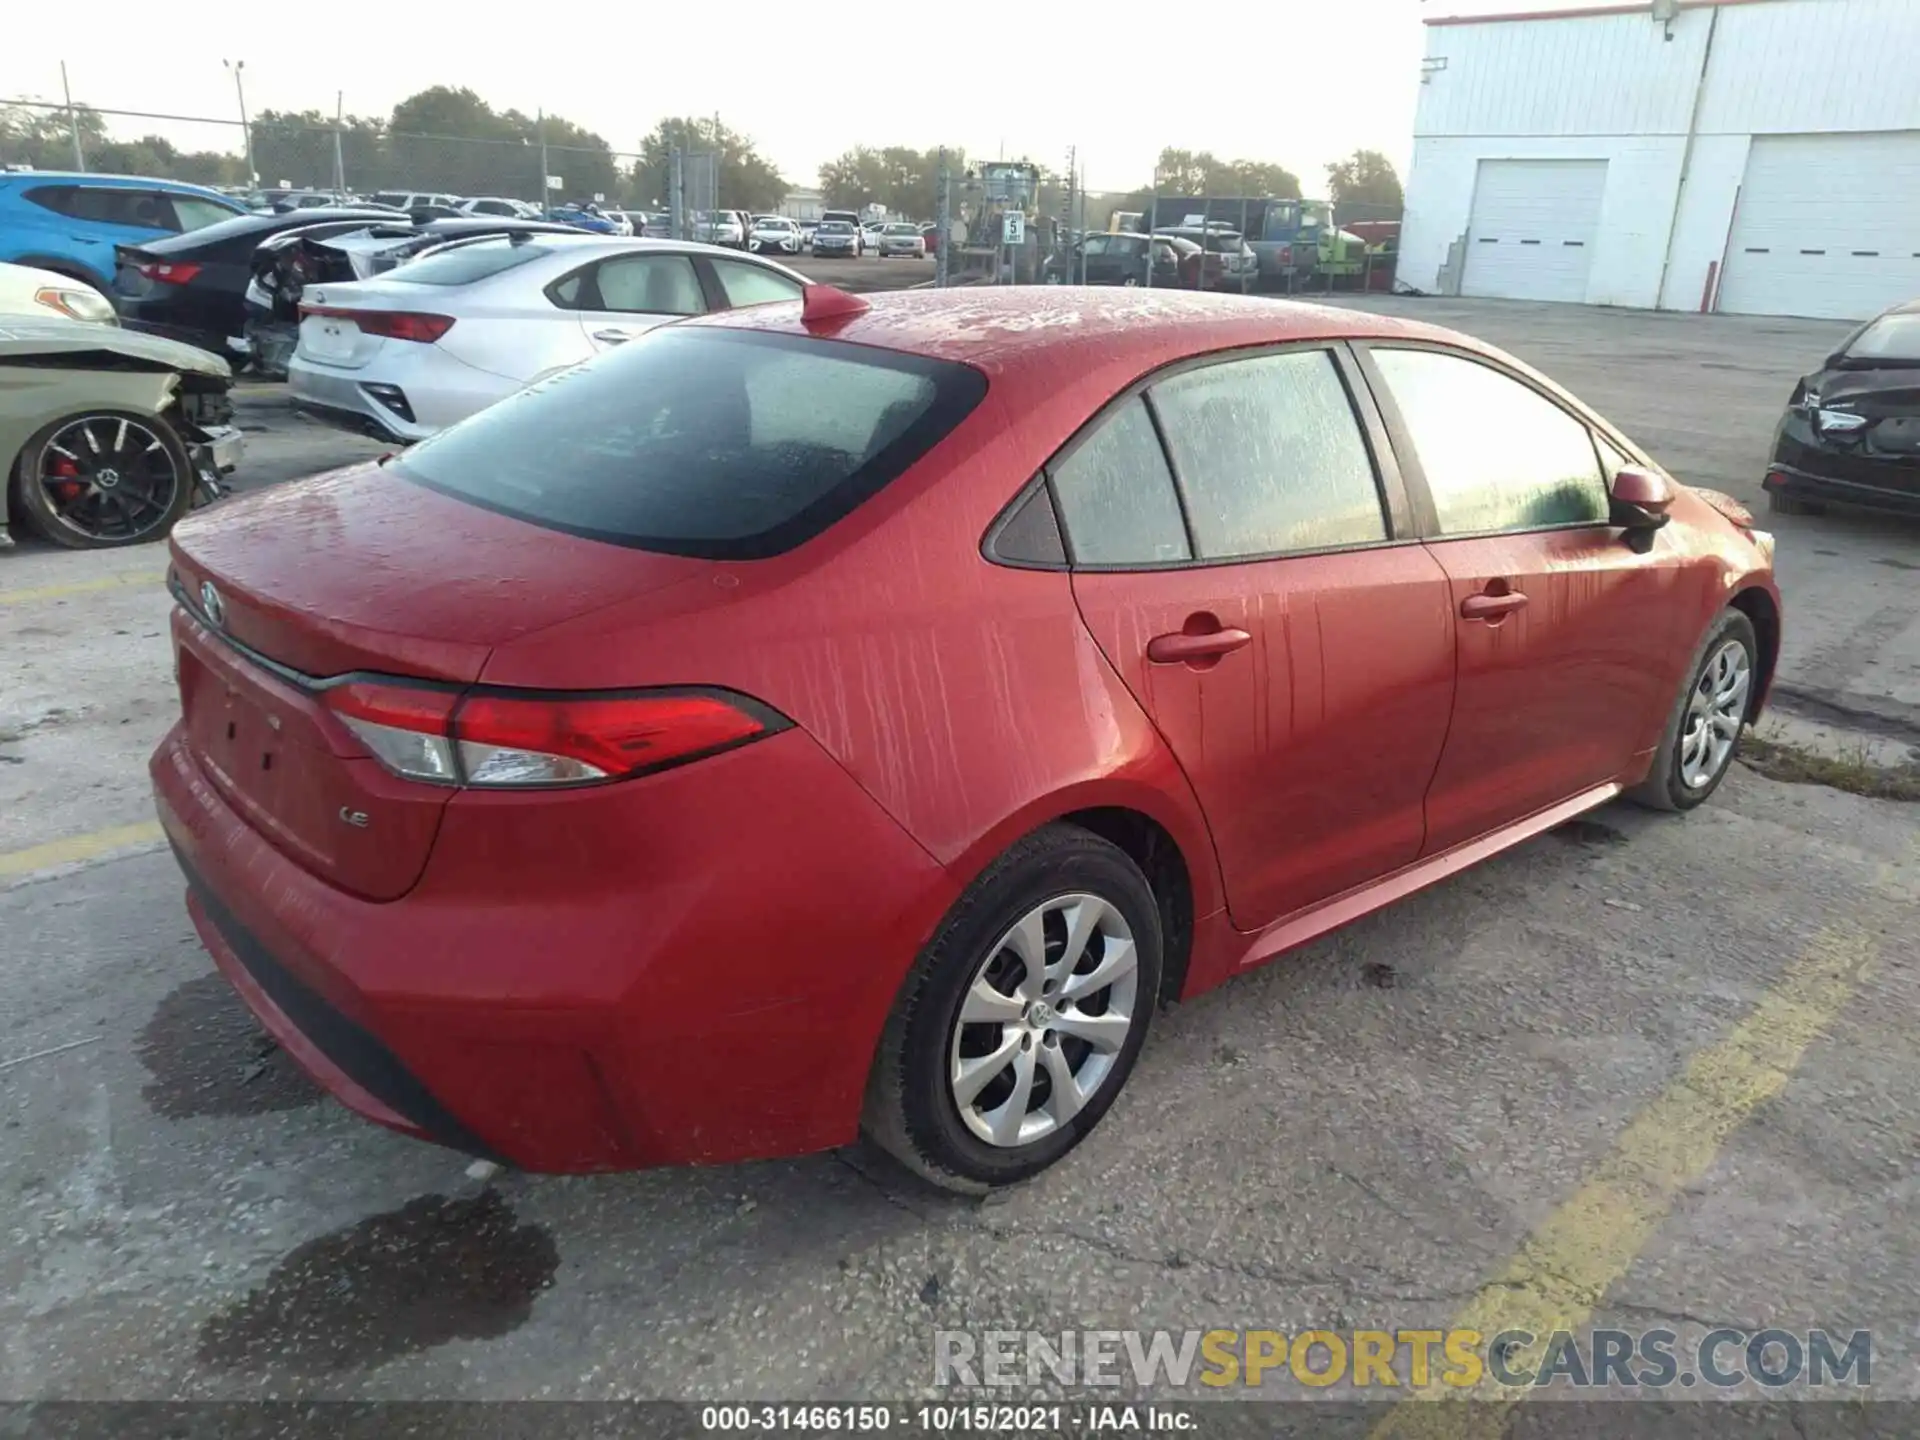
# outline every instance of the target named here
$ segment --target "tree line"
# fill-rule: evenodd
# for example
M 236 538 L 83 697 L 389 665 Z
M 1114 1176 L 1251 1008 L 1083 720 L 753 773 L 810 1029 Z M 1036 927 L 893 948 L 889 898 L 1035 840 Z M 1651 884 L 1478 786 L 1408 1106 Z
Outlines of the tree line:
M 359 194 L 394 188 L 542 198 L 541 142 L 545 142 L 547 173 L 561 178 L 556 200 L 604 195 L 610 203 L 653 209 L 668 205 L 672 150 L 718 156 L 718 205 L 755 211 L 774 210 L 792 187 L 749 138 L 715 117 L 664 118 L 629 154 L 616 153 L 604 137 L 562 116 L 494 110 L 472 89 L 434 85 L 404 99 L 385 117 L 345 115 L 337 121 L 321 112 L 264 110 L 251 120 L 252 146 L 261 185 L 332 188 L 337 142 L 346 188 Z M 828 207 L 856 209 L 883 204 L 888 212 L 930 220 L 938 206 L 939 148 L 857 145 L 818 167 L 818 184 Z M 108 137 L 106 118 L 88 106 L 76 106 L 75 116 L 88 169 L 101 172 L 158 176 L 202 184 L 245 184 L 245 158 L 219 150 L 184 151 L 157 134 L 121 141 Z M 1114 207 L 1141 210 L 1152 193 L 1300 198 L 1300 179 L 1283 165 L 1170 147 L 1160 152 L 1151 181 Z M 0 106 L 0 163 L 66 170 L 73 165 L 73 142 L 65 109 Z M 1402 202 L 1400 181 L 1384 154 L 1363 149 L 1327 167 L 1327 199 L 1397 210 Z M 967 171 L 966 151 L 953 145 L 945 159 L 956 181 Z
M 337 146 L 346 188 L 353 193 L 400 189 L 541 199 L 543 141 L 547 174 L 560 178 L 556 201 L 603 195 L 612 204 L 662 208 L 667 204 L 672 147 L 718 156 L 720 205 L 769 211 L 783 199 L 789 184 L 748 138 L 714 118 L 662 119 L 634 153 L 618 154 L 603 136 L 557 114 L 529 116 L 514 109 L 496 111 L 470 88 L 434 86 L 407 97 L 385 117 L 345 115 L 338 120 L 319 111 L 264 110 L 252 117 L 249 131 L 260 185 L 328 189 L 334 185 Z M 222 151 L 184 151 L 158 134 L 120 141 L 107 136 L 107 117 L 83 104 L 73 110 L 86 167 L 93 172 L 156 176 L 209 185 L 246 184 L 245 157 Z M 74 166 L 73 137 L 65 108 L 0 106 L 0 163 L 64 170 Z

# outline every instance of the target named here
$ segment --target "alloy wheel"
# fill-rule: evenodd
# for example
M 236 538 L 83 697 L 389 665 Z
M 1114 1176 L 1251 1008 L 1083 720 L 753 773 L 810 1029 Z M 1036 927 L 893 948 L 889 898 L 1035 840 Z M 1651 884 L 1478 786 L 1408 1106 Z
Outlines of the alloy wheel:
M 42 449 L 37 479 L 52 519 L 74 531 L 97 540 L 133 541 L 161 528 L 173 510 L 186 477 L 181 473 L 172 450 L 155 430 L 131 416 L 95 415 L 72 420 L 55 433 Z
M 1118 908 L 1092 894 L 1074 893 L 1043 901 L 1014 924 L 987 953 L 964 994 L 951 1039 L 948 1070 L 950 1097 L 969 1132 L 999 1149 L 1024 1146 L 1051 1135 L 1073 1119 L 1109 1081 L 1141 1007 L 1137 951 L 1131 930 Z
M 1692 789 L 1702 789 L 1711 783 L 1731 760 L 1746 714 L 1751 681 L 1751 666 L 1746 646 L 1737 639 L 1728 639 L 1707 659 L 1689 696 L 1679 744 L 1679 766 L 1682 782 Z

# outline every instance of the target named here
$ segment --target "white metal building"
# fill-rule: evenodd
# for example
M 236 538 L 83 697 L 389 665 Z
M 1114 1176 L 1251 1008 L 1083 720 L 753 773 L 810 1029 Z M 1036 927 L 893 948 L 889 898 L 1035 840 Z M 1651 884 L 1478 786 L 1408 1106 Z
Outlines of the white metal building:
M 1895 302 L 1920 297 L 1920 0 L 1654 0 L 1560 13 L 1430 21 L 1397 276 L 1428 292 L 1739 313 L 1864 318 Z

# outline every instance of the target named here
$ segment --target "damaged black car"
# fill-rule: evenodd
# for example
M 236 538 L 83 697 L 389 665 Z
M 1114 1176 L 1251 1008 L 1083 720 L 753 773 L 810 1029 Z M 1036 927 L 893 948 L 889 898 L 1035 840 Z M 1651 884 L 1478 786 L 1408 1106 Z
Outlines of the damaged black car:
M 1789 514 L 1819 513 L 1826 501 L 1920 515 L 1920 299 L 1893 308 L 1857 329 L 1828 359 L 1821 370 L 1799 381 L 1777 429 L 1772 459 L 1763 484 L 1772 511 Z

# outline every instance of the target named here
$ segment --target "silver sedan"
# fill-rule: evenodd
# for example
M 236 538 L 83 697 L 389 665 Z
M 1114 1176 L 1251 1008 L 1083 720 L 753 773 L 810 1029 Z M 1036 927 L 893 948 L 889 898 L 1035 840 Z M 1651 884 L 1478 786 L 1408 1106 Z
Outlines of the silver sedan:
M 926 246 L 919 227 L 909 223 L 890 223 L 880 228 L 877 245 L 879 257 L 904 256 L 915 258 L 925 258 Z

